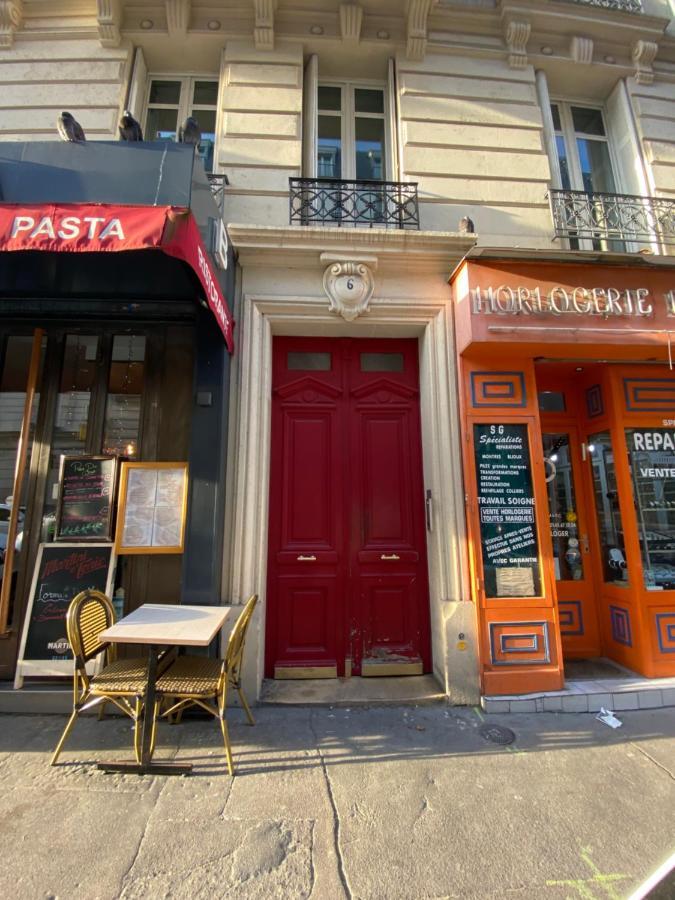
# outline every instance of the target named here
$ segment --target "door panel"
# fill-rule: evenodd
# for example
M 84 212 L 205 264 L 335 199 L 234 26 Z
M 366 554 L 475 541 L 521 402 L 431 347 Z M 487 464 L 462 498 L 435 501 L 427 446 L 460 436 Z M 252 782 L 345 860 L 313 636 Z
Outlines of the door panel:
M 390 674 L 391 666 L 407 673 L 430 668 L 427 574 L 416 341 L 278 338 L 274 343 L 267 628 L 267 676 L 293 665 L 304 668 L 336 666 L 338 673 L 360 674 L 363 662 L 372 674 Z
M 342 476 L 343 459 L 340 453 L 341 429 L 341 390 L 335 384 L 340 380 L 339 363 L 330 351 L 326 364 L 325 350 L 322 358 L 322 369 L 317 370 L 317 354 L 303 354 L 289 348 L 285 340 L 275 346 L 272 433 L 266 666 L 269 677 L 289 666 L 297 665 L 328 668 L 335 674 L 338 658 L 344 658 L 342 624 L 344 620 Z M 303 377 L 301 373 L 304 364 L 312 374 Z
M 544 423 L 542 436 L 546 465 L 550 523 L 553 551 L 553 558 L 563 651 L 566 658 L 580 658 L 599 655 L 601 650 L 598 629 L 593 570 L 589 539 L 589 522 L 581 464 L 580 441 L 577 430 L 568 423 L 563 423 L 544 414 L 541 419 Z

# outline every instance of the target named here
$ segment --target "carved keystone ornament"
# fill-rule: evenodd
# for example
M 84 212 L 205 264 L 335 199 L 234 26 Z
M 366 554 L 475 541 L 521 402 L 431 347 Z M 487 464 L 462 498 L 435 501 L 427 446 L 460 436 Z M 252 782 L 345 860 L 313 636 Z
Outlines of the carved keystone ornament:
M 329 310 L 338 314 L 348 321 L 352 321 L 368 310 L 369 303 L 374 290 L 374 278 L 369 266 L 362 262 L 346 261 L 338 261 L 328 266 L 324 274 L 323 281 L 324 289 L 330 301 Z

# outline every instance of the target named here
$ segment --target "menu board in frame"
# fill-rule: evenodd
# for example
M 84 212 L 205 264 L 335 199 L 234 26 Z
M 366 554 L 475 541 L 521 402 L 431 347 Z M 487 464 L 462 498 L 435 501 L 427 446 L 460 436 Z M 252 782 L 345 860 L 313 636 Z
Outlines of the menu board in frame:
M 118 459 L 113 456 L 61 456 L 59 494 L 56 517 L 55 541 L 85 541 L 104 542 L 113 540 L 113 522 L 117 481 Z
M 179 554 L 183 552 L 187 504 L 188 466 L 187 462 L 122 462 L 121 467 L 119 501 L 115 542 L 115 549 L 118 554 Z

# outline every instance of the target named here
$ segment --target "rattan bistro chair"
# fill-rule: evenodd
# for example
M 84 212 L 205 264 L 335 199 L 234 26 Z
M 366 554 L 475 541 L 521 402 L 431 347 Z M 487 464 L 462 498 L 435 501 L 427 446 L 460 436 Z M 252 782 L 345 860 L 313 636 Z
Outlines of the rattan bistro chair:
M 188 655 L 180 656 L 172 666 L 157 681 L 157 691 L 167 702 L 170 697 L 174 702 L 169 702 L 161 715 L 178 720 L 184 709 L 196 704 L 219 720 L 224 742 L 229 774 L 235 775 L 228 729 L 226 719 L 228 686 L 236 689 L 250 725 L 255 723 L 241 685 L 241 669 L 247 631 L 258 597 L 253 594 L 246 603 L 231 632 L 224 659 L 213 659 Z
M 140 759 L 140 727 L 142 699 L 146 689 L 147 671 L 147 660 L 138 658 L 115 660 L 115 646 L 100 640 L 100 633 L 115 622 L 114 608 L 108 597 L 96 590 L 85 590 L 78 594 L 69 605 L 66 622 L 68 639 L 74 656 L 73 710 L 51 760 L 51 765 L 55 765 L 65 742 L 79 714 L 102 704 L 99 710 L 99 719 L 107 702 L 111 702 L 122 712 L 134 721 L 134 747 L 137 759 Z M 101 653 L 105 654 L 103 667 L 98 674 L 91 676 L 87 673 L 86 664 Z M 153 726 L 152 744 L 155 735 Z

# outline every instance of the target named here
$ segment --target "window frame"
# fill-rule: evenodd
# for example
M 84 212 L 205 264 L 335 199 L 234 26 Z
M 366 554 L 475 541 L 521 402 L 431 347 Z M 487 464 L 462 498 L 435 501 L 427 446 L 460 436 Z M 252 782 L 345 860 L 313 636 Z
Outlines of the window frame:
M 155 140 L 147 134 L 147 126 L 148 114 L 151 109 L 163 109 L 176 110 L 176 134 L 180 126 L 188 116 L 198 113 L 195 117 L 199 119 L 198 112 L 202 110 L 215 113 L 214 136 L 214 153 L 212 169 L 206 171 L 215 171 L 217 166 L 216 159 L 216 152 L 218 133 L 220 82 L 218 75 L 194 73 L 180 75 L 166 72 L 162 73 L 148 73 L 142 119 L 144 132 L 147 140 Z M 178 104 L 151 103 L 150 98 L 153 82 L 175 82 L 180 83 L 180 91 Z M 209 82 L 214 84 L 218 87 L 216 103 L 212 105 L 201 103 L 194 103 L 195 86 L 199 82 Z
M 621 175 L 621 170 L 614 150 L 610 132 L 607 126 L 607 115 L 603 104 L 566 98 L 550 97 L 550 105 L 558 107 L 561 127 L 559 131 L 553 122 L 553 135 L 555 140 L 558 136 L 562 136 L 566 151 L 571 185 L 570 189 L 584 191 L 583 177 L 577 145 L 577 138 L 596 141 L 605 143 L 608 149 L 611 171 L 615 184 L 615 193 L 624 193 Z M 578 131 L 574 127 L 572 112 L 572 107 L 576 107 L 600 112 L 604 131 L 604 135 L 599 135 Z
M 388 87 L 386 81 L 363 79 L 354 80 L 319 79 L 316 88 L 316 104 L 314 130 L 315 134 L 313 151 L 317 177 L 330 177 L 319 175 L 319 116 L 328 116 L 339 117 L 341 121 L 341 169 L 340 180 L 353 181 L 365 181 L 356 177 L 356 118 L 362 118 L 380 120 L 383 124 L 383 136 L 384 164 L 382 168 L 382 179 L 370 179 L 384 182 L 393 180 L 393 147 L 388 125 L 391 113 Z M 383 113 L 356 112 L 355 93 L 359 89 L 381 91 L 383 99 Z M 341 93 L 341 111 L 322 110 L 319 104 L 319 90 L 323 87 L 339 88 Z
M 577 139 L 592 140 L 605 143 L 608 153 L 611 172 L 614 183 L 614 192 L 597 192 L 598 193 L 615 193 L 620 195 L 626 193 L 620 163 L 614 147 L 611 130 L 608 126 L 608 115 L 604 104 L 590 101 L 554 96 L 549 99 L 550 107 L 557 106 L 561 128 L 557 129 L 551 112 L 551 117 L 556 155 L 556 162 L 560 187 L 564 190 L 562 183 L 562 172 L 557 147 L 557 137 L 562 137 L 566 152 L 570 182 L 569 190 L 586 193 L 577 143 Z M 604 134 L 600 135 L 575 130 L 572 113 L 572 107 L 592 110 L 600 113 Z M 568 238 L 570 249 L 606 251 L 612 249 L 621 252 L 632 245 L 624 241 L 592 240 L 588 238 Z

